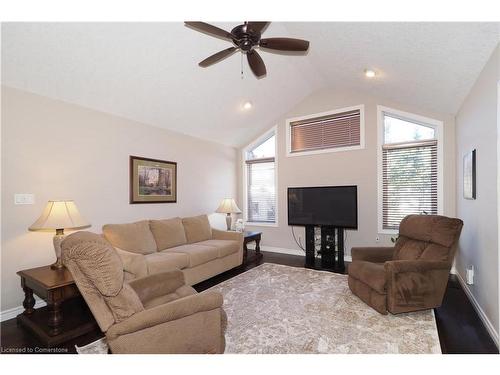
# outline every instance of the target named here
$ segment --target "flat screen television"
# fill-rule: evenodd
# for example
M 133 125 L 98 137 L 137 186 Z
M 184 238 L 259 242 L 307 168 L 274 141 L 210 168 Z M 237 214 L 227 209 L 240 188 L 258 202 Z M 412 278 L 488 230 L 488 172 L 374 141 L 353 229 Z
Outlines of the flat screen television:
M 330 186 L 326 187 L 288 187 L 288 225 L 299 226 L 313 225 L 316 226 L 331 226 L 349 229 L 357 229 L 357 186 Z

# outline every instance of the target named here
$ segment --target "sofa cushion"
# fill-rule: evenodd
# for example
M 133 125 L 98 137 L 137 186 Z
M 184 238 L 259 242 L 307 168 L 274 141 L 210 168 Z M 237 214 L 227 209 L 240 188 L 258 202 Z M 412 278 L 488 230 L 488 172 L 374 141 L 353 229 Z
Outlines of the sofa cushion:
M 211 228 L 207 215 L 201 215 L 199 216 L 183 218 L 182 221 L 184 227 L 185 233 L 187 239 L 187 243 L 193 243 L 211 239 L 212 235 Z
M 179 246 L 187 243 L 186 235 L 184 229 L 181 218 L 177 217 L 176 218 L 161 220 L 150 220 L 150 228 L 156 242 L 158 250 L 159 251 L 177 246 Z
M 162 253 L 180 253 L 187 254 L 189 258 L 189 263 L 188 267 L 192 268 L 193 267 L 206 263 L 210 261 L 218 258 L 219 251 L 216 247 L 194 244 L 189 244 L 187 245 L 183 245 L 162 251 Z
M 156 252 L 157 246 L 154 238 L 149 226 L 149 221 L 144 220 L 135 223 L 119 224 L 107 224 L 103 226 L 103 233 L 106 239 L 115 247 L 128 251 L 141 254 L 148 254 Z
M 189 266 L 189 258 L 187 254 L 181 253 L 174 253 L 160 252 L 146 255 L 145 258 L 148 270 L 148 274 L 153 274 L 161 272 L 168 271 L 176 269 L 183 269 Z
M 202 245 L 214 247 L 218 248 L 218 259 L 234 253 L 238 252 L 240 245 L 239 241 L 227 240 L 208 240 L 195 243 L 198 245 Z
M 376 291 L 381 294 L 386 294 L 386 276 L 383 263 L 375 263 L 364 261 L 356 261 L 349 264 L 348 270 L 349 276 L 355 278 Z

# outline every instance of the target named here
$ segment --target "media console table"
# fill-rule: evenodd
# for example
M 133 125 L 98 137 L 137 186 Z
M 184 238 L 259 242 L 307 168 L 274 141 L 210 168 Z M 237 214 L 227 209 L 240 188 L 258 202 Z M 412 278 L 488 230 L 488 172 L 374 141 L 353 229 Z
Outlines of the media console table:
M 331 271 L 341 273 L 345 273 L 344 252 L 344 229 L 330 226 L 321 226 L 321 244 L 319 253 L 320 257 L 319 261 L 316 257 L 316 251 L 315 226 L 308 225 L 305 227 L 306 261 L 305 266 L 308 268 Z

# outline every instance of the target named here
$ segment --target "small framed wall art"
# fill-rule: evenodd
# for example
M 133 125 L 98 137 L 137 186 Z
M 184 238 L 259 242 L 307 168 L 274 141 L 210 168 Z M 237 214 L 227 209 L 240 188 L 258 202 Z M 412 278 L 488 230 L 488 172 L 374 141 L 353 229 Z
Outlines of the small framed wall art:
M 175 203 L 177 200 L 177 163 L 175 162 L 146 158 L 134 156 L 130 156 L 130 204 L 149 203 Z
M 463 161 L 463 194 L 464 198 L 472 200 L 476 199 L 476 151 L 475 149 L 465 155 Z

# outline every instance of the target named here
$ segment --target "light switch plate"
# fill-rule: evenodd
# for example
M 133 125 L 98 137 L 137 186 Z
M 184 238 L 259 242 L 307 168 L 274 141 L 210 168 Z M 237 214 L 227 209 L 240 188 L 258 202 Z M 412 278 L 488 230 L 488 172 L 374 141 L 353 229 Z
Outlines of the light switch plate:
M 30 205 L 35 203 L 35 201 L 34 194 L 15 194 L 14 199 L 14 204 L 17 205 Z

